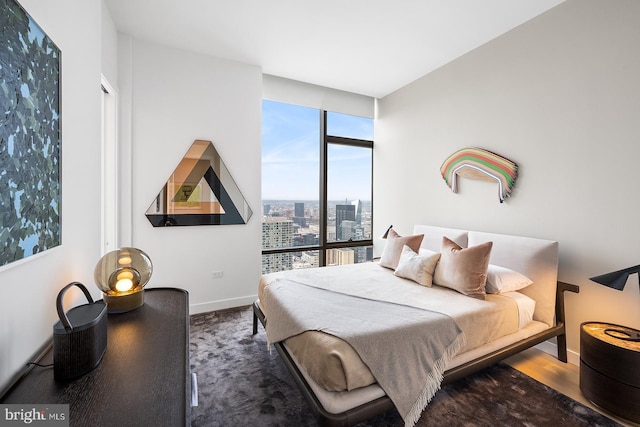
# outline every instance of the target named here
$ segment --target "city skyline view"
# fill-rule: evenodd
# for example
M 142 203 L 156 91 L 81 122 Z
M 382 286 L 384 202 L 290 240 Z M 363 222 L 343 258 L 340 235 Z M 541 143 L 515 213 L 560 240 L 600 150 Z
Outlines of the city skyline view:
M 336 113 L 327 112 L 324 121 L 324 112 L 316 109 L 263 100 L 262 157 L 262 249 L 270 252 L 262 256 L 262 274 L 276 271 L 363 262 L 372 259 L 372 248 L 365 243 L 371 239 L 372 227 L 372 160 L 373 120 Z M 325 182 L 321 182 L 321 152 L 326 156 L 326 194 L 322 195 Z M 326 212 L 321 212 L 321 198 L 326 198 Z M 349 242 L 349 247 L 339 247 L 338 242 Z M 321 134 L 323 123 L 327 130 L 327 137 Z M 358 241 L 363 242 L 363 246 L 353 246 Z M 290 250 L 300 246 L 298 251 Z
M 278 200 L 263 200 L 262 243 L 263 250 L 270 250 L 282 248 L 307 247 L 297 252 L 273 253 L 262 256 L 262 274 L 293 269 L 319 267 L 319 252 L 318 247 L 322 230 L 320 224 L 320 209 L 318 201 L 299 202 Z M 328 242 L 354 241 L 371 240 L 372 234 L 371 202 L 356 200 L 346 200 L 338 203 L 330 203 L 327 208 L 327 225 L 324 231 Z M 370 261 L 374 255 L 372 246 L 326 249 L 326 265 L 339 265 Z

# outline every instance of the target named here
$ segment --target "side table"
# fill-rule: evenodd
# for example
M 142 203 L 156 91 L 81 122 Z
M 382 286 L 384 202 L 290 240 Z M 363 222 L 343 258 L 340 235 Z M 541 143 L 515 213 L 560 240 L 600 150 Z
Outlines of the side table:
M 182 289 L 168 288 L 145 289 L 144 305 L 130 312 L 118 314 L 109 314 L 107 321 L 107 348 L 102 361 L 94 370 L 77 379 L 63 382 L 54 380 L 52 367 L 35 367 L 26 372 L 22 378 L 0 398 L 0 403 L 32 404 L 69 404 L 70 426 L 116 427 L 161 426 L 190 426 L 191 405 L 194 400 L 193 392 L 196 386 L 190 373 L 189 354 L 189 318 L 188 293 Z M 52 363 L 53 352 L 51 347 L 38 362 L 45 364 Z
M 640 331 L 630 328 L 613 324 L 594 322 L 586 322 L 581 325 L 580 334 L 580 387 L 585 397 L 598 406 L 614 414 L 635 422 L 640 422 Z

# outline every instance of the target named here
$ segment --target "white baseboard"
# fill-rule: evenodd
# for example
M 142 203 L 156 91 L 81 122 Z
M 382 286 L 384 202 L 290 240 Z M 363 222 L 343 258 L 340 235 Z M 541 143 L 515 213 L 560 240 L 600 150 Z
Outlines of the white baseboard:
M 224 300 L 213 301 L 202 303 L 190 304 L 189 309 L 189 313 L 190 315 L 214 311 L 243 306 L 250 305 L 257 299 L 257 295 L 243 297 Z
M 555 357 L 558 355 L 557 346 L 554 342 L 546 341 L 534 347 Z M 570 363 L 574 365 L 579 366 L 580 362 L 580 358 L 579 353 L 568 349 L 567 354 L 568 363 Z

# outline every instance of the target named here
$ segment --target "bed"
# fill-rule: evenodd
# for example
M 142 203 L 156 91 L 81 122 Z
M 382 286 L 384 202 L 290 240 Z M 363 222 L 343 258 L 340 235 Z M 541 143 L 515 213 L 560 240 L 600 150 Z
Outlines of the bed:
M 567 361 L 564 315 L 563 291 L 579 292 L 578 287 L 557 281 L 558 243 L 554 241 L 423 225 L 415 225 L 412 236 L 390 236 L 380 261 L 361 264 L 273 273 L 262 276 L 258 288 L 258 299 L 254 304 L 253 332 L 257 334 L 258 320 L 265 326 L 268 336 L 312 408 L 321 425 L 336 426 L 353 425 L 396 407 L 408 426 L 413 424 L 439 386 L 482 369 L 525 349 L 556 337 L 559 361 Z M 353 324 L 387 323 L 440 322 L 427 324 L 417 323 L 410 330 L 383 335 L 374 332 L 376 342 L 392 346 L 418 356 L 407 357 L 400 363 L 388 363 L 390 359 L 376 360 L 390 352 L 366 350 L 374 346 L 358 336 L 342 335 L 348 316 L 368 316 L 367 312 L 377 314 L 368 318 L 351 319 Z M 422 359 L 426 351 L 416 345 L 439 349 L 429 361 L 428 378 L 418 383 L 437 381 L 437 387 L 418 391 L 418 403 L 405 406 L 390 383 L 413 380 L 402 377 L 401 371 L 386 372 L 388 365 L 412 366 L 414 359 Z M 423 344 L 425 337 L 415 338 L 420 344 L 411 343 L 406 338 L 393 342 L 394 336 L 416 336 L 428 330 L 439 344 Z M 501 280 L 508 285 L 496 290 L 494 282 Z M 469 279 L 483 282 L 458 287 Z M 415 385 L 401 382 L 401 388 L 410 390 Z M 336 316 L 339 305 L 349 308 Z M 520 282 L 514 291 L 508 283 Z M 491 293 L 486 292 L 490 287 L 485 275 L 491 278 Z M 419 273 L 425 270 L 430 270 L 427 278 Z M 469 270 L 472 276 L 458 275 Z M 384 365 L 384 372 L 376 365 Z

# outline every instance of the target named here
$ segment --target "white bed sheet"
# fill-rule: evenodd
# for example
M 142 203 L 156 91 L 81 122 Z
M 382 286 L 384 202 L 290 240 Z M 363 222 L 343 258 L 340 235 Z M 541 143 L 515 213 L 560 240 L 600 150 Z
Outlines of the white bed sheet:
M 531 298 L 527 296 L 516 291 L 501 293 L 502 296 L 507 297 L 515 301 L 517 305 L 518 309 L 519 329 L 525 328 L 528 324 L 532 322 L 535 309 L 536 302 Z

